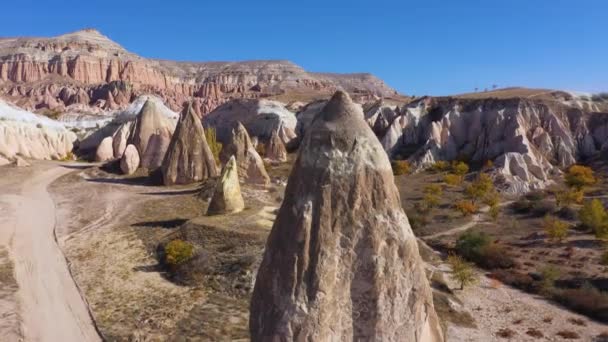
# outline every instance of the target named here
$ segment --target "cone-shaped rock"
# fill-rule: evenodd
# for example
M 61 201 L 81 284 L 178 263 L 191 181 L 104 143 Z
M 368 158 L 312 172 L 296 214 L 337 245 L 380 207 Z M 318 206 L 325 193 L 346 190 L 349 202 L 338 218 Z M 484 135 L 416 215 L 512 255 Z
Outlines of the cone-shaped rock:
M 240 188 L 237 164 L 233 155 L 225 165 L 222 171 L 222 174 L 217 184 L 213 195 L 207 210 L 207 215 L 211 215 L 233 213 L 242 211 L 244 208 L 244 203 Z
M 279 136 L 277 131 L 274 130 L 268 143 L 265 149 L 265 157 L 270 160 L 273 161 L 283 162 L 287 161 L 287 152 L 285 146 L 283 142 Z
M 140 162 L 140 158 L 137 149 L 134 145 L 130 144 L 125 149 L 120 161 L 120 167 L 122 172 L 127 175 L 133 174 L 139 166 Z
M 222 148 L 220 158 L 223 163 L 227 162 L 231 156 L 235 156 L 238 168 L 239 178 L 246 183 L 262 185 L 267 186 L 270 182 L 270 178 L 265 169 L 263 161 L 253 145 L 245 127 L 239 122 L 232 131 L 230 143 Z
M 433 305 L 432 296 L 416 241 L 402 208 L 387 155 L 363 117 L 361 109 L 343 92 L 337 92 L 328 103 L 305 136 L 286 189 L 285 197 L 268 239 L 263 260 L 258 272 L 250 307 L 250 329 L 252 341 L 444 341 Z
M 135 145 L 140 155 L 144 156 L 148 148 L 149 139 L 154 135 L 160 135 L 161 137 L 170 139 L 175 128 L 174 124 L 157 108 L 153 101 L 147 100 L 143 106 L 135 121 L 135 127 L 129 143 L 131 143 Z M 142 158 L 142 167 L 143 165 L 143 156 Z
M 183 110 L 161 167 L 164 185 L 183 184 L 187 184 L 204 180 L 210 177 L 214 177 L 218 176 L 218 170 L 213 155 L 205 137 L 204 129 L 200 120 L 194 111 L 190 103 Z

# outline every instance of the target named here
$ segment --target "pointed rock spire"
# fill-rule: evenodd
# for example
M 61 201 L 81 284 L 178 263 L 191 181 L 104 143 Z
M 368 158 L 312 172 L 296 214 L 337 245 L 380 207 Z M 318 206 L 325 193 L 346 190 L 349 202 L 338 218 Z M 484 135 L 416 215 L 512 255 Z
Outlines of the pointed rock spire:
M 181 184 L 187 184 L 204 180 L 210 177 L 214 177 L 218 176 L 217 166 L 210 148 L 205 138 L 204 129 L 200 120 L 194 111 L 190 102 L 183 110 L 162 164 L 161 169 L 163 176 L 163 181 L 165 185 Z
M 277 130 L 273 130 L 271 137 L 265 149 L 265 157 L 272 161 L 279 162 L 283 162 L 287 161 L 287 153 L 284 142 L 279 136 Z
M 250 308 L 250 331 L 252 341 L 428 341 L 432 342 L 443 341 L 442 333 L 433 305 L 432 295 L 416 240 L 401 205 L 388 158 L 377 138 L 363 118 L 362 110 L 354 106 L 347 93 L 338 92 L 315 120 L 301 145 L 300 153 L 290 175 L 283 202 L 267 241 L 264 257 L 258 271 Z
M 232 130 L 230 143 L 222 148 L 220 159 L 225 163 L 231 156 L 235 156 L 238 168 L 239 178 L 246 183 L 268 186 L 270 182 L 270 178 L 265 169 L 263 161 L 253 145 L 245 127 L 238 121 L 236 127 Z
M 240 188 L 238 176 L 238 168 L 236 162 L 236 160 L 233 155 L 225 165 L 222 171 L 222 174 L 217 184 L 212 198 L 208 206 L 207 215 L 212 215 L 232 213 L 241 212 L 244 208 L 244 203 Z

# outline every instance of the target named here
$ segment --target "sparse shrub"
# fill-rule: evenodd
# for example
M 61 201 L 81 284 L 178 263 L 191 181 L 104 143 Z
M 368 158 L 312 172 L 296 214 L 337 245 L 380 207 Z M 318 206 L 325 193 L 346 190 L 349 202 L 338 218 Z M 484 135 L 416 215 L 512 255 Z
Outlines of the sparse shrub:
M 573 331 L 567 330 L 562 330 L 557 333 L 557 335 L 564 339 L 578 339 L 580 338 L 579 334 Z
M 544 337 L 544 334 L 539 330 L 535 328 L 529 328 L 526 332 L 527 335 L 536 338 L 540 338 Z
M 534 291 L 535 287 L 535 283 L 533 278 L 530 275 L 511 270 L 505 270 L 501 269 L 499 270 L 493 271 L 492 276 L 497 279 L 508 285 L 529 291 Z
M 483 165 L 482 168 L 482 170 L 488 170 L 493 168 L 494 166 L 494 164 L 492 160 L 486 160 Z
M 447 185 L 452 186 L 457 186 L 461 185 L 463 181 L 463 177 L 459 175 L 453 174 L 448 174 L 443 177 L 443 180 Z
M 592 185 L 596 183 L 596 180 L 594 176 L 593 171 L 591 168 L 579 165 L 572 165 L 568 170 L 565 176 L 566 184 L 570 187 L 581 189 L 584 187 Z
M 560 270 L 555 267 L 550 265 L 543 268 L 540 273 L 542 277 L 541 286 L 541 291 L 547 294 L 551 293 L 554 287 L 555 282 L 560 276 Z
M 556 192 L 555 195 L 556 202 L 559 207 L 567 206 L 575 203 L 580 205 L 583 201 L 584 197 L 584 191 L 581 189 L 568 189 L 570 190 Z
M 490 217 L 491 217 L 493 221 L 497 221 L 498 218 L 500 214 L 500 207 L 497 205 L 491 205 L 489 211 Z
M 483 199 L 494 190 L 494 186 L 491 178 L 486 174 L 481 173 L 465 190 L 468 197 L 475 201 Z
M 451 168 L 453 173 L 457 175 L 464 176 L 469 171 L 469 167 L 465 162 L 461 161 L 453 162 Z
M 501 269 L 513 267 L 515 263 L 514 261 L 503 247 L 491 241 L 489 235 L 479 232 L 468 231 L 462 234 L 461 234 L 456 243 L 455 249 L 458 254 L 482 267 L 489 269 Z
M 483 203 L 491 207 L 498 206 L 500 202 L 500 198 L 498 194 L 495 190 L 492 190 L 492 191 L 485 195 L 483 199 Z
M 584 226 L 593 230 L 596 236 L 601 239 L 608 239 L 608 214 L 605 209 L 602 203 L 599 199 L 594 199 L 585 203 L 579 212 L 579 218 Z
M 438 161 L 431 165 L 431 170 L 438 172 L 443 172 L 448 170 L 450 166 L 448 162 L 446 161 Z
M 477 212 L 478 209 L 476 205 L 472 201 L 466 200 L 463 200 L 456 202 L 454 206 L 456 210 L 457 210 L 464 216 L 469 216 Z
M 423 191 L 425 194 L 429 194 L 437 196 L 441 196 L 443 192 L 443 191 L 442 187 L 438 184 L 428 184 L 430 185 L 426 185 Z
M 553 241 L 561 242 L 565 238 L 567 237 L 568 233 L 569 226 L 567 223 L 556 218 L 548 215 L 549 216 L 545 216 L 543 223 L 543 228 L 548 237 Z
M 407 214 L 408 220 L 412 229 L 412 230 L 416 231 L 422 228 L 428 224 L 428 211 L 426 210 L 419 210 L 415 208 L 407 211 Z
M 505 338 L 509 338 L 509 339 L 515 336 L 516 334 L 514 331 L 508 328 L 503 328 L 499 330 L 498 330 L 496 334 L 498 337 Z
M 582 326 L 586 326 L 587 324 L 583 319 L 577 318 L 569 318 L 568 321 L 573 324 L 575 325 Z
M 466 231 L 460 235 L 456 243 L 455 248 L 458 254 L 469 260 L 475 260 L 479 255 L 480 249 L 488 245 L 492 242 L 490 237 L 486 234 L 481 232 L 470 231 Z
M 66 155 L 66 156 L 61 159 L 61 161 L 72 161 L 76 159 L 72 151 L 69 151 Z
M 513 267 L 515 263 L 503 246 L 496 243 L 489 243 L 489 244 L 480 248 L 479 253 L 475 260 L 474 260 L 478 265 L 487 269 L 505 269 Z
M 567 307 L 573 310 L 605 323 L 608 323 L 608 294 L 605 293 L 598 290 L 592 286 L 584 286 L 577 289 L 568 289 L 559 291 L 553 295 L 555 299 Z
M 393 170 L 393 174 L 397 176 L 409 174 L 411 171 L 411 166 L 409 162 L 404 160 L 394 160 L 396 161 L 392 161 L 391 165 Z
M 460 284 L 460 290 L 463 290 L 465 286 L 474 285 L 478 280 L 476 275 L 471 264 L 467 262 L 457 255 L 449 255 L 447 261 L 452 269 L 451 278 Z
M 177 239 L 171 241 L 167 243 L 164 249 L 165 253 L 165 263 L 171 267 L 175 267 L 189 260 L 193 257 L 194 253 L 194 249 L 193 245 L 189 243 L 182 240 Z
M 217 141 L 217 137 L 215 128 L 211 127 L 204 129 L 205 136 L 207 143 L 208 144 L 216 162 L 216 163 L 220 164 L 220 153 L 222 149 L 222 145 L 221 143 Z
M 439 196 L 427 193 L 427 194 L 424 195 L 423 200 L 424 205 L 430 209 L 438 206 L 440 202 L 440 200 Z

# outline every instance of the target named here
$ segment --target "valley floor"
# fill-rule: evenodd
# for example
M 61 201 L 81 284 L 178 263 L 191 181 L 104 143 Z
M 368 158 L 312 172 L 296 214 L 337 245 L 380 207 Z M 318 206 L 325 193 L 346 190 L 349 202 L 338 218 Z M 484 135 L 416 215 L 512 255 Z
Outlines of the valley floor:
M 0 215 L 10 218 L 0 223 L 0 335 L 16 341 L 23 335 L 26 341 L 37 341 L 36 334 L 46 334 L 47 340 L 96 340 L 98 335 L 87 311 L 89 307 L 96 326 L 106 340 L 159 340 L 186 341 L 248 340 L 248 287 L 274 216 L 274 210 L 280 203 L 283 185 L 273 185 L 270 191 L 244 187 L 243 191 L 248 208 L 240 214 L 219 218 L 202 217 L 207 202 L 199 197 L 200 186 L 166 188 L 148 185 L 142 177 L 119 178 L 87 164 L 65 167 L 59 163 L 37 162 L 29 168 L 0 167 Z M 605 325 L 590 320 L 537 297 L 501 284 L 482 275 L 481 282 L 462 291 L 452 290 L 444 304 L 452 317 L 445 321 L 458 322 L 466 315 L 474 320 L 466 324 L 448 323 L 448 341 L 494 341 L 509 340 L 499 336 L 509 329 L 514 341 L 561 341 L 557 333 L 568 330 L 578 333 L 580 341 L 591 341 L 608 329 Z M 177 237 L 201 243 L 196 246 L 214 257 L 205 261 L 207 275 L 196 285 L 181 283 L 170 277 L 159 263 L 156 249 L 160 243 Z M 440 260 L 429 266 L 447 280 L 451 272 Z M 463 221 L 450 228 L 457 232 L 460 224 L 470 226 L 471 222 Z M 542 338 L 527 334 L 533 329 L 542 332 Z M 286 178 L 283 169 L 276 178 Z M 43 314 L 50 315 L 47 321 L 40 320 Z M 448 280 L 449 289 L 458 287 Z M 80 297 L 79 288 L 87 300 Z

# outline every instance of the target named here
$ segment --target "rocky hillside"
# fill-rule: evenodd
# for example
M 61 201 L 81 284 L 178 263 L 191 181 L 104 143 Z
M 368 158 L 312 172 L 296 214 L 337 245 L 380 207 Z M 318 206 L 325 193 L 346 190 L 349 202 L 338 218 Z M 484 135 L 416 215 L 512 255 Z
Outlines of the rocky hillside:
M 24 108 L 41 112 L 55 113 L 67 111 L 97 111 L 123 108 L 140 94 L 149 93 L 158 95 L 174 110 L 179 110 L 185 100 L 194 99 L 195 110 L 199 115 L 207 113 L 230 98 L 252 98 L 280 96 L 283 100 L 291 95 L 298 99 L 309 99 L 320 96 L 328 96 L 337 88 L 342 88 L 361 100 L 382 97 L 398 96 L 395 90 L 389 87 L 381 80 L 370 74 L 333 74 L 311 73 L 288 61 L 202 62 L 176 62 L 143 58 L 128 51 L 96 30 L 88 29 L 51 38 L 10 38 L 0 39 L 0 95 Z

